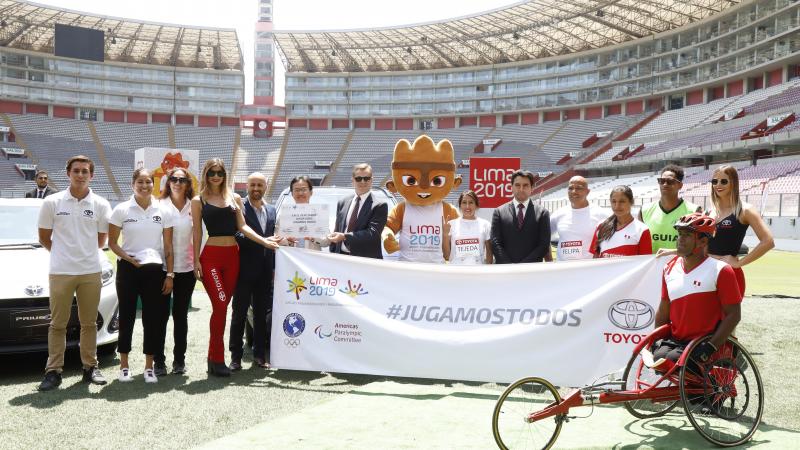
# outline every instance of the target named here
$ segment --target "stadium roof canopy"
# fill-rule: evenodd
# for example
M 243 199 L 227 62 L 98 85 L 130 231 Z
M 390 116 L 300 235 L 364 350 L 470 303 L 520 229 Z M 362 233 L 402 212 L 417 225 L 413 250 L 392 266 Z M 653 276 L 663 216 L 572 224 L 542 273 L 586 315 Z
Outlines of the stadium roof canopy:
M 288 72 L 369 72 L 438 69 L 522 61 L 600 48 L 674 29 L 689 23 L 696 22 L 741 2 L 741 0 L 528 0 L 474 15 L 434 22 L 383 28 L 325 31 L 275 31 L 275 37 Z
M 105 60 L 169 66 L 242 70 L 242 55 L 235 29 L 226 29 L 146 22 L 122 18 L 103 16 L 17 0 L 0 0 L 0 46 L 53 54 L 55 23 L 95 29 L 105 31 Z

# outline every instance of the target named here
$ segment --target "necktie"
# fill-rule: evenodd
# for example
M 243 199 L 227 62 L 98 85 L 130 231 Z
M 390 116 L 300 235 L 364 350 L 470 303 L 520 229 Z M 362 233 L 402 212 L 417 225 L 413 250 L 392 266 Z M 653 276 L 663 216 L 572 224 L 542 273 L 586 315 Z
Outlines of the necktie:
M 43 190 L 39 190 L 38 197 L 39 199 L 43 199 L 44 197 L 44 192 Z
M 517 222 L 518 229 L 522 229 L 524 221 L 524 205 L 520 203 L 517 207 L 518 208 L 517 219 L 518 224 Z
M 356 222 L 357 218 L 361 199 L 359 195 L 356 198 L 356 202 L 350 217 L 348 221 L 346 232 L 352 231 L 355 227 Z

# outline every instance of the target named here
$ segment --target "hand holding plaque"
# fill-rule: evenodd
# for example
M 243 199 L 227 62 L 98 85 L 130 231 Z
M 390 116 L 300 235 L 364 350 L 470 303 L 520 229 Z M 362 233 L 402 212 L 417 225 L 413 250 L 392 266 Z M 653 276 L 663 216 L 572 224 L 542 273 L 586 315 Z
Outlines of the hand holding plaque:
M 318 204 L 295 204 L 293 205 L 287 205 L 281 208 L 280 227 L 279 234 L 283 236 L 298 238 L 319 238 L 330 234 L 328 205 Z

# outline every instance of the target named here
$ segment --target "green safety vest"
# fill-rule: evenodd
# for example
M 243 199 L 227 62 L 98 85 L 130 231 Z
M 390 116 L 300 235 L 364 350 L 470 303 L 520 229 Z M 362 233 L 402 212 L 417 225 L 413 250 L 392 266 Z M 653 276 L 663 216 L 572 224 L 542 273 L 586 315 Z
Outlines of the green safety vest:
M 675 249 L 678 233 L 673 227 L 679 218 L 687 214 L 697 212 L 698 206 L 681 199 L 681 203 L 670 212 L 665 212 L 658 202 L 653 203 L 642 209 L 642 219 L 650 231 L 652 243 L 652 252 L 655 254 L 660 248 L 671 249 Z

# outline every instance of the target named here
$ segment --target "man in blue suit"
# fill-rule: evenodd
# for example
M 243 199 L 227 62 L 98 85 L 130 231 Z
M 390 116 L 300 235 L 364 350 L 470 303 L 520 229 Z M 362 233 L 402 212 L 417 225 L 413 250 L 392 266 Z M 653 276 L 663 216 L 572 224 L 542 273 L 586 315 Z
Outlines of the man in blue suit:
M 229 341 L 231 356 L 230 371 L 242 370 L 243 338 L 248 308 L 252 304 L 253 312 L 253 358 L 255 367 L 270 368 L 266 357 L 269 349 L 270 325 L 266 317 L 271 316 L 273 292 L 274 252 L 255 243 L 238 233 L 237 238 L 239 246 L 240 268 L 236 290 L 232 302 L 232 316 Z M 276 212 L 274 207 L 265 203 L 263 199 L 267 185 L 267 179 L 263 174 L 256 172 L 247 177 L 247 197 L 243 202 L 245 223 L 258 234 L 265 237 L 272 236 L 275 228 Z

